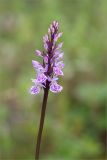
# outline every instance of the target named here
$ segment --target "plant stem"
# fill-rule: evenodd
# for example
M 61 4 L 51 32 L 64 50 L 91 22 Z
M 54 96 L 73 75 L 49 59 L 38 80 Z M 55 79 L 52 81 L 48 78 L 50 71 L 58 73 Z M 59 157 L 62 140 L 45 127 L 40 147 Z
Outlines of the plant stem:
M 44 94 L 42 106 L 41 112 L 41 116 L 40 121 L 38 134 L 37 139 L 36 149 L 35 156 L 35 160 L 39 160 L 39 156 L 40 148 L 41 140 L 43 128 L 45 116 L 45 114 L 47 102 L 48 97 L 49 87 L 48 83 L 47 82 L 47 86 L 44 90 Z

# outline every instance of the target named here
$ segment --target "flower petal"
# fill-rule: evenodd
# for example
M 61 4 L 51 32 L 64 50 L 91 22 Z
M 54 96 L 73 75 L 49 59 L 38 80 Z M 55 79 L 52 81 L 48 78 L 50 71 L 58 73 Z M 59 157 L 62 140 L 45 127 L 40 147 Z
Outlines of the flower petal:
M 40 63 L 36 61 L 32 60 L 32 63 L 34 68 L 38 68 L 40 65 Z
M 60 43 L 57 45 L 56 50 L 60 49 L 62 47 L 63 43 L 64 42 Z
M 39 62 L 32 60 L 33 67 L 39 72 L 45 72 L 45 70 Z
M 35 52 L 36 55 L 42 57 L 42 55 L 41 51 L 37 50 Z
M 43 42 L 46 43 L 48 40 L 48 35 L 46 34 L 43 38 Z
M 48 76 L 48 81 L 52 82 L 52 83 L 58 80 L 58 77 L 55 77 L 55 76 L 51 78 L 51 77 Z
M 61 50 L 57 50 L 54 52 L 54 56 L 58 56 L 61 52 Z
M 54 39 L 55 43 L 58 39 L 59 38 L 62 36 L 62 33 L 59 33 L 55 35 Z
M 56 93 L 61 92 L 63 88 L 63 87 L 59 85 L 55 82 L 56 83 L 52 83 L 50 86 L 50 91 Z
M 48 63 L 48 56 L 44 56 L 43 58 L 45 63 Z
M 41 74 L 38 74 L 37 78 L 37 82 L 41 83 L 45 83 L 47 79 L 47 78 L 43 73 L 39 73 Z
M 38 86 L 32 86 L 29 91 L 31 94 L 37 94 L 35 95 L 39 94 L 40 90 L 40 87 Z
M 55 66 L 61 69 L 64 68 L 64 64 L 63 61 L 60 61 L 56 63 Z
M 57 75 L 63 75 L 63 73 L 60 68 L 56 67 L 53 67 L 54 74 Z
M 48 50 L 48 46 L 47 43 L 44 43 L 44 47 L 46 51 Z
M 59 54 L 56 59 L 58 60 L 59 59 L 63 58 L 64 53 L 63 52 Z

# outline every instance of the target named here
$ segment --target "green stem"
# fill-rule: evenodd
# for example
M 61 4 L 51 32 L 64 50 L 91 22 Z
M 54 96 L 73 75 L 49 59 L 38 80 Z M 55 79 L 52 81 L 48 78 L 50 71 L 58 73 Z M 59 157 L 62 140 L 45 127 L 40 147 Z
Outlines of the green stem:
M 47 102 L 49 89 L 48 84 L 47 85 L 47 86 L 44 90 L 44 94 L 42 106 L 41 112 L 41 116 L 40 121 L 38 134 L 37 139 L 36 149 L 35 156 L 35 160 L 39 160 L 40 147 L 42 134 L 44 122 L 45 116 L 45 114 Z

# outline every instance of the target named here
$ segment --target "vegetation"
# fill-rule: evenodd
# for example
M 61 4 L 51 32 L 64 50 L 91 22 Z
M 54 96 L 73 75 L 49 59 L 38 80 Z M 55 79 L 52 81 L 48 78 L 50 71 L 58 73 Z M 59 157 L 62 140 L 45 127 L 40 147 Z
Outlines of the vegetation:
M 41 105 L 43 93 L 37 96 L 32 96 L 27 92 L 32 84 L 30 77 L 34 78 L 35 72 L 32 68 L 31 60 L 35 58 L 34 51 L 38 48 L 42 49 L 41 42 L 41 37 L 47 32 L 47 28 L 53 20 L 57 20 L 60 24 L 63 34 L 62 41 L 64 41 L 63 49 L 65 53 L 64 58 L 65 63 L 64 78 L 59 80 L 64 89 L 59 95 L 49 93 L 48 103 L 44 129 L 43 134 L 41 149 L 42 158 L 48 160 L 102 160 L 106 159 L 106 143 L 105 145 L 106 137 L 106 118 L 105 111 L 107 95 L 106 71 L 107 43 L 107 0 L 40 0 L 0 0 L 0 160 L 33 160 L 34 156 L 36 140 L 39 122 Z

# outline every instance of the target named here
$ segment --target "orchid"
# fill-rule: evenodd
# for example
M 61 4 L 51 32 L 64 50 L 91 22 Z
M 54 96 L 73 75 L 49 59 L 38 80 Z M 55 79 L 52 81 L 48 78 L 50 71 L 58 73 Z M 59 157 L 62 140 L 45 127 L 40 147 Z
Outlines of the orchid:
M 32 64 L 37 73 L 37 75 L 35 79 L 31 79 L 33 83 L 33 85 L 30 89 L 30 93 L 34 95 L 36 95 L 40 93 L 41 89 L 45 90 L 44 91 L 44 94 L 42 106 L 40 122 L 38 134 L 37 139 L 36 149 L 35 156 L 35 160 L 37 160 L 39 159 L 39 155 L 40 149 L 41 139 L 43 127 L 45 115 L 47 101 L 48 95 L 49 90 L 54 93 L 57 93 L 62 91 L 63 87 L 60 85 L 58 83 L 59 76 L 63 76 L 64 75 L 62 69 L 64 68 L 64 64 L 62 60 L 64 54 L 61 49 L 63 44 L 63 43 L 56 44 L 58 40 L 62 35 L 63 34 L 58 32 L 59 28 L 59 25 L 57 21 L 53 21 L 48 30 L 48 32 L 43 38 L 44 51 L 37 50 L 35 51 L 35 55 L 41 58 L 42 58 L 43 63 L 41 64 L 40 62 L 33 60 L 32 59 Z
M 62 33 L 58 33 L 59 25 L 57 21 L 53 21 L 53 22 L 48 30 L 48 34 L 46 34 L 43 38 L 44 47 L 44 51 L 35 50 L 35 54 L 43 59 L 43 64 L 40 64 L 39 62 L 32 60 L 32 64 L 34 68 L 37 72 L 37 75 L 36 80 L 34 84 L 35 85 L 31 87 L 30 92 L 31 94 L 35 94 L 35 95 L 39 94 L 40 90 L 46 88 L 47 83 L 51 92 L 57 93 L 62 91 L 63 87 L 57 83 L 57 80 L 53 82 L 53 78 L 58 78 L 58 76 L 62 76 L 64 75 L 62 69 L 64 68 L 64 64 L 63 61 L 59 61 L 63 58 L 64 53 L 61 50 L 61 46 L 62 48 L 63 43 L 61 43 L 57 44 L 58 39 L 62 36 Z

